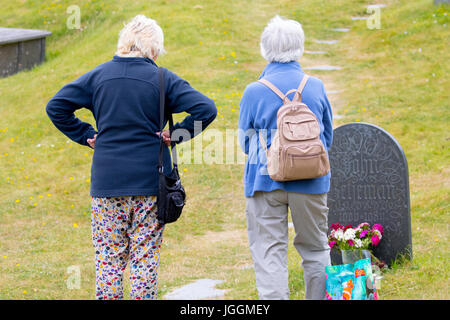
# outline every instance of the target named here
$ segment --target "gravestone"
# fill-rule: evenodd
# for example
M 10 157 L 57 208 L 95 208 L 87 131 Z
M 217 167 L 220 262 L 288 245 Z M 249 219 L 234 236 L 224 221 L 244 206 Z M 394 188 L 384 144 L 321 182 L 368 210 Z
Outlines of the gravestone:
M 6 28 L 0 28 L 0 77 L 5 77 L 16 73 L 22 70 L 29 69 L 41 63 L 45 60 L 45 39 L 52 33 L 42 30 Z
M 384 234 L 379 244 L 373 251 L 374 255 L 390 265 L 401 254 L 412 259 L 411 225 L 408 169 L 407 160 L 401 147 L 395 139 L 385 130 L 375 125 L 364 123 L 351 123 L 338 127 L 334 131 L 333 143 L 329 153 L 331 172 L 331 185 L 328 200 L 329 211 L 328 220 L 329 226 L 337 222 L 346 225 L 351 223 L 354 227 L 363 222 L 367 222 L 371 225 L 380 223 L 384 229 Z M 333 264 L 341 264 L 342 260 L 337 250 L 333 249 L 331 256 Z
M 447 3 L 447 5 L 450 1 L 450 0 L 434 0 L 434 4 L 437 5 L 443 3 Z

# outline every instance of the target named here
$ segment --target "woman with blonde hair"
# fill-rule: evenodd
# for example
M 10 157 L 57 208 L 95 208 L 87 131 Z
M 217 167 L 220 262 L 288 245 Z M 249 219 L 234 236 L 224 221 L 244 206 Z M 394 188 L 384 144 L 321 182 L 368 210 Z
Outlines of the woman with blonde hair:
M 158 155 L 160 144 L 160 85 L 155 61 L 164 51 L 164 39 L 162 30 L 155 21 L 142 15 L 137 15 L 120 32 L 116 55 L 110 60 L 65 86 L 49 101 L 46 110 L 54 125 L 63 133 L 75 142 L 94 149 L 93 161 L 91 170 L 92 238 L 95 251 L 96 281 L 96 299 L 123 299 L 122 277 L 126 266 L 130 264 L 131 299 L 157 299 L 157 277 L 163 228 L 157 220 L 158 168 Z M 183 121 L 174 125 L 174 130 L 180 130 L 184 141 L 194 136 L 194 122 L 200 122 L 203 131 L 214 119 L 217 111 L 213 101 L 191 87 L 188 82 L 164 68 L 164 93 L 166 113 L 178 113 L 185 112 L 189 114 Z M 89 109 L 94 115 L 97 129 L 75 117 L 73 112 L 83 107 Z M 172 170 L 169 150 L 165 147 L 163 171 Z M 167 131 L 162 132 L 165 144 L 170 144 L 171 140 Z M 197 123 L 195 135 L 199 132 Z

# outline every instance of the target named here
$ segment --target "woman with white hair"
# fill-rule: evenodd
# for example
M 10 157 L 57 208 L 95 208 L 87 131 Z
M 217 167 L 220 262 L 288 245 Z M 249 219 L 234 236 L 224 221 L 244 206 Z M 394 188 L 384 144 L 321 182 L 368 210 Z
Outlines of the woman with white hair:
M 120 33 L 116 55 L 112 60 L 97 67 L 61 89 L 49 102 L 46 109 L 48 115 L 56 127 L 71 139 L 80 144 L 94 149 L 91 177 L 92 215 L 92 237 L 95 250 L 96 282 L 96 299 L 123 299 L 122 277 L 126 266 L 130 264 L 131 299 L 157 299 L 157 276 L 163 227 L 158 224 L 156 198 L 158 191 L 158 157 L 160 142 L 160 85 L 155 60 L 164 52 L 163 33 L 157 22 L 139 14 L 127 24 Z M 167 69 L 163 69 L 166 113 L 190 113 L 183 121 L 174 125 L 174 130 L 182 130 L 181 136 L 186 140 L 194 136 L 194 122 L 201 123 L 202 131 L 214 120 L 217 111 L 213 101 L 191 87 L 186 81 Z M 89 109 L 94 115 L 98 132 L 90 124 L 80 121 L 73 113 L 83 107 Z M 172 168 L 169 150 L 165 147 L 163 171 L 167 172 Z M 171 139 L 167 131 L 163 131 L 162 135 L 165 143 L 170 145 Z M 199 132 L 197 123 L 195 135 Z
M 242 98 L 240 106 L 239 127 L 241 147 L 248 156 L 245 171 L 245 186 L 247 225 L 250 248 L 254 262 L 257 287 L 260 299 L 289 299 L 287 258 L 288 246 L 288 209 L 290 209 L 295 232 L 294 245 L 301 256 L 305 283 L 306 299 L 325 299 L 325 267 L 331 263 L 327 238 L 327 194 L 330 184 L 330 173 L 318 178 L 288 181 L 275 181 L 268 175 L 264 146 L 266 142 L 259 139 L 259 132 L 267 133 L 267 146 L 270 147 L 273 134 L 277 128 L 277 112 L 284 102 L 275 92 L 261 82 L 253 82 L 247 86 Z M 268 63 L 259 79 L 267 80 L 279 90 L 278 94 L 287 93 L 289 90 L 299 88 L 299 84 L 304 85 L 301 95 L 302 102 L 306 104 L 316 117 L 320 128 L 320 139 L 327 150 L 332 146 L 332 114 L 330 105 L 326 95 L 323 83 L 315 77 L 306 78 L 298 61 L 302 56 L 304 48 L 304 34 L 301 24 L 293 20 L 289 20 L 276 16 L 268 24 L 262 33 L 260 45 L 261 53 Z M 290 93 L 287 98 L 292 99 L 295 93 Z M 301 84 L 303 79 L 307 82 Z

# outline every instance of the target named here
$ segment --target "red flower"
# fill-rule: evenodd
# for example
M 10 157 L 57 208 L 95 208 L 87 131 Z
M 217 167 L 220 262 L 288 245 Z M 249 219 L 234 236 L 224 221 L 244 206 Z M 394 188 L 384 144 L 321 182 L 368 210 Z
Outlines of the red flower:
M 332 224 L 331 227 L 331 229 L 336 230 L 344 228 L 342 227 L 344 226 L 339 223 L 335 223 L 337 224 Z
M 344 228 L 344 232 L 345 231 L 350 228 L 353 228 L 351 224 L 348 225 L 347 224 Z
M 347 243 L 351 246 L 355 245 L 353 244 L 355 243 L 351 240 L 347 240 L 349 241 Z

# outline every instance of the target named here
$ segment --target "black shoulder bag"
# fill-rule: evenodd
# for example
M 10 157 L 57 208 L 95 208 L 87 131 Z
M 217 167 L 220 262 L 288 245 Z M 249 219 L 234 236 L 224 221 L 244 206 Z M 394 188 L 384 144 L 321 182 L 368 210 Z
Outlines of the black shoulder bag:
M 171 148 L 173 167 L 172 171 L 167 176 L 163 171 L 163 154 L 165 143 L 164 145 L 162 133 L 164 128 L 165 104 L 165 99 L 164 76 L 162 68 L 158 68 L 160 87 L 160 144 L 158 170 L 159 172 L 159 193 L 157 199 L 157 204 L 158 220 L 160 225 L 163 225 L 167 223 L 175 222 L 181 215 L 185 202 L 186 195 L 180 179 L 177 164 L 177 156 L 175 142 L 171 141 Z M 173 118 L 172 113 L 168 112 L 169 128 L 170 136 L 172 136 L 173 128 Z

